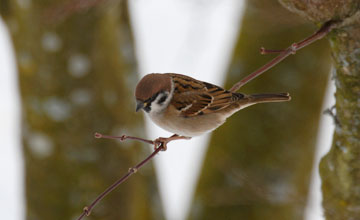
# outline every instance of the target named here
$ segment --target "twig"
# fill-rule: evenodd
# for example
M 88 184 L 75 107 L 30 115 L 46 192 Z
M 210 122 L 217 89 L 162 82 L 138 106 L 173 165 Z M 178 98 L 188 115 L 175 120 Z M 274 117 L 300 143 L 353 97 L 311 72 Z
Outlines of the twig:
M 108 194 L 113 191 L 116 187 L 128 179 L 132 174 L 136 173 L 139 169 L 156 155 L 159 151 L 163 149 L 163 145 L 159 144 L 155 149 L 153 153 L 152 153 L 146 158 L 134 167 L 130 168 L 127 173 L 114 183 L 110 186 L 93 201 L 89 206 L 85 206 L 83 210 L 83 213 L 79 216 L 77 220 L 81 220 L 84 216 L 88 216 L 90 215 L 92 210 L 95 206 L 98 203 Z M 120 139 L 118 140 L 123 141 L 127 139 L 131 139 L 151 144 L 158 145 L 153 141 L 144 139 L 130 136 L 123 135 L 121 136 L 113 136 L 103 135 L 99 133 L 95 133 L 95 138 Z
M 111 192 L 118 186 L 129 178 L 132 174 L 136 173 L 139 169 L 154 157 L 158 152 L 162 150 L 166 150 L 167 146 L 167 142 L 168 143 L 175 140 L 184 139 L 188 139 L 190 138 L 176 135 L 166 138 L 158 138 L 154 141 L 136 137 L 124 135 L 120 136 L 116 136 L 104 135 L 99 133 L 95 133 L 95 138 L 99 138 L 114 139 L 122 141 L 124 141 L 127 139 L 137 140 L 138 141 L 154 145 L 154 152 L 152 153 L 146 158 L 134 167 L 130 168 L 129 169 L 127 173 L 114 183 L 110 186 L 93 201 L 89 206 L 85 206 L 83 210 L 83 213 L 79 216 L 77 220 L 81 220 L 84 216 L 88 216 L 90 215 L 92 210 L 95 206 L 98 203 L 107 195 Z
M 328 34 L 334 27 L 336 27 L 339 22 L 331 20 L 323 24 L 321 28 L 316 32 L 312 35 L 302 41 L 301 41 L 297 43 L 293 43 L 291 46 L 284 50 L 266 50 L 263 46 L 260 50 L 260 53 L 263 54 L 276 53 L 280 53 L 279 55 L 269 62 L 244 78 L 233 86 L 229 91 L 234 92 L 238 90 L 244 85 L 271 68 L 282 61 L 283 60 L 287 57 L 292 54 L 294 54 L 300 49 L 322 38 Z
M 332 118 L 335 125 L 339 127 L 343 127 L 342 126 L 336 114 L 336 107 L 335 105 L 331 107 L 324 110 L 323 113 L 323 114 L 328 115 Z
M 267 54 L 276 54 L 286 51 L 284 50 L 272 50 L 266 49 L 263 47 L 261 47 L 260 50 L 260 54 L 264 55 Z
M 141 138 L 137 137 L 130 136 L 124 135 L 120 136 L 116 136 L 104 135 L 99 133 L 95 133 L 95 138 L 101 139 L 99 138 L 113 139 L 123 141 L 127 139 L 130 139 L 139 141 L 150 144 L 155 144 L 155 142 L 154 141 Z

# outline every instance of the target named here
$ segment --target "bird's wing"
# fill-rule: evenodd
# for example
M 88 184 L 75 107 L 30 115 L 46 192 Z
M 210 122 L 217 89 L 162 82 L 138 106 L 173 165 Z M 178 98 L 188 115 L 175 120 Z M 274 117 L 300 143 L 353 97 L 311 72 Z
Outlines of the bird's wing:
M 173 96 L 171 103 L 181 113 L 179 114 L 185 117 L 188 117 L 213 113 L 230 106 L 232 104 L 240 99 L 244 98 L 244 95 L 237 93 L 233 93 L 226 90 L 218 86 L 208 83 L 196 80 L 190 77 L 178 74 L 170 74 L 172 75 L 175 88 Z

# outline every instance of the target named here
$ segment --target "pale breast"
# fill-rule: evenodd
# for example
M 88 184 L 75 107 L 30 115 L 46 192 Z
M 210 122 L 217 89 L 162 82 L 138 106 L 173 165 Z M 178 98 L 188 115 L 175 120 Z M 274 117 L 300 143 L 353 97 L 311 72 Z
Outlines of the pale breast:
M 226 119 L 222 114 L 214 113 L 212 114 L 200 115 L 192 117 L 184 117 L 179 115 L 179 112 L 173 109 L 169 108 L 170 109 L 162 114 L 149 114 L 152 121 L 162 128 L 173 133 L 184 136 L 191 137 L 198 136 L 211 131 L 215 129 L 224 123 Z

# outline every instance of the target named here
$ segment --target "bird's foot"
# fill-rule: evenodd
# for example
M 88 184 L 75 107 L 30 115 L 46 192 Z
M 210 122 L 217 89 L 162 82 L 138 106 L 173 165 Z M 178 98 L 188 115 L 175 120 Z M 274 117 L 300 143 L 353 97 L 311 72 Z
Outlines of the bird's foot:
M 171 136 L 166 138 L 164 137 L 160 137 L 154 140 L 154 150 L 155 150 L 159 147 L 163 148 L 160 150 L 165 151 L 167 150 L 167 144 L 172 141 L 182 139 L 191 139 L 191 137 L 180 136 L 176 134 L 175 134 Z

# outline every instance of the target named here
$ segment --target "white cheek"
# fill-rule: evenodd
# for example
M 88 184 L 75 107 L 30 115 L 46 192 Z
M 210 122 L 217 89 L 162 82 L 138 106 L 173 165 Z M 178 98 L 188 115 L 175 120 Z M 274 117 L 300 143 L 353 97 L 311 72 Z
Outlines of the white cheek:
M 163 112 L 166 108 L 170 102 L 171 98 L 172 98 L 172 94 L 166 93 L 167 97 L 165 101 L 161 104 L 158 104 L 159 100 L 164 96 L 162 94 L 160 97 L 160 95 L 152 102 L 151 107 L 150 115 L 159 114 Z
M 151 109 L 150 114 L 156 113 L 157 114 L 163 111 L 166 107 L 166 105 L 164 104 L 160 105 L 156 103 L 158 102 L 155 102 L 151 104 Z

